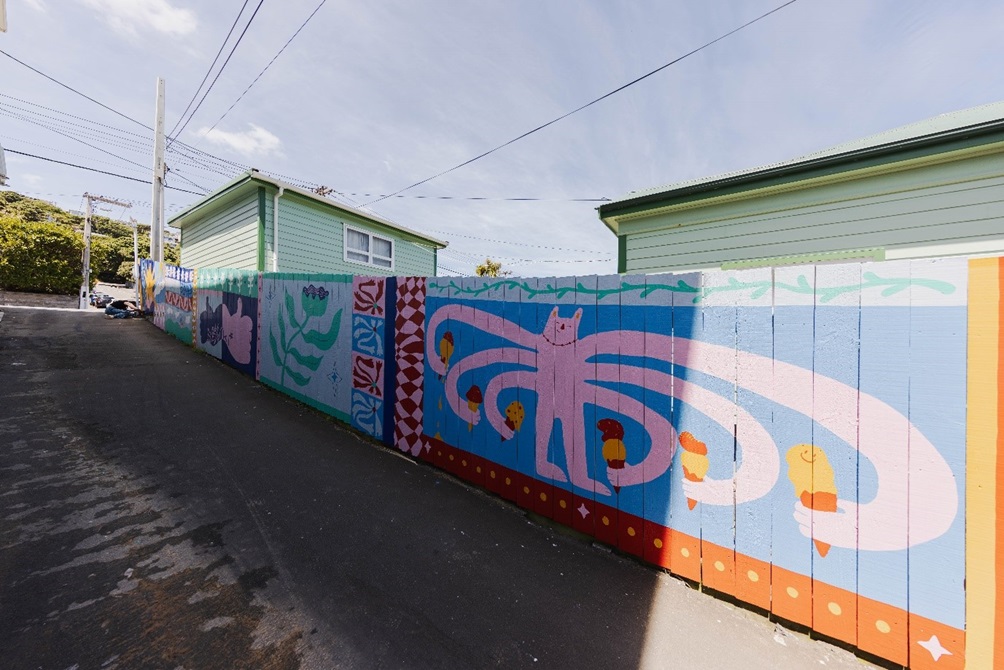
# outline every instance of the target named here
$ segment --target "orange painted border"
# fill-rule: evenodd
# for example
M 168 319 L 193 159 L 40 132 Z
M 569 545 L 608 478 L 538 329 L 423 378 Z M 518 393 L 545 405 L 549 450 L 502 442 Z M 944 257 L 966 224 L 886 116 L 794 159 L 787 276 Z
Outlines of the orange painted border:
M 1004 662 L 1002 620 L 997 615 L 998 603 L 1004 602 L 1004 582 L 1001 578 L 1002 557 L 996 546 L 1004 519 L 998 474 L 1004 460 L 998 457 L 1002 437 L 998 428 L 1001 412 L 1004 355 L 1002 351 L 1001 302 L 1004 258 L 984 258 L 969 261 L 966 468 L 966 610 L 965 655 L 971 667 L 1000 667 Z
M 1004 338 L 1000 337 L 1004 329 L 1004 309 L 1001 309 L 1001 300 L 1004 295 L 1004 258 L 997 259 L 997 375 L 996 442 L 997 465 L 996 472 L 996 538 L 1004 537 L 1004 489 L 999 485 L 1004 479 L 1004 458 L 1000 458 L 1004 445 L 1004 432 L 1000 428 L 1000 418 L 1004 413 L 1004 359 Z M 1004 662 L 1004 617 L 997 615 L 997 611 L 1004 601 L 1004 552 L 996 551 L 995 562 L 996 594 L 994 632 L 994 667 L 1000 667 Z

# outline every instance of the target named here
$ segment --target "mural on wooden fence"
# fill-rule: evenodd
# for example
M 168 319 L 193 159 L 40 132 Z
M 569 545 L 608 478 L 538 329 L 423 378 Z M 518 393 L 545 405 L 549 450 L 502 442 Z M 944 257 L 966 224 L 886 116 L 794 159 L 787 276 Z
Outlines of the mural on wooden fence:
M 148 259 L 143 259 L 139 268 L 142 308 L 146 314 L 151 315 L 156 326 L 187 344 L 193 344 L 194 270 L 166 264 L 158 264 Z
M 200 269 L 197 274 L 196 332 L 195 343 L 198 348 L 253 377 L 256 373 L 257 366 L 258 302 L 258 273 L 253 271 L 220 269 Z
M 343 421 L 349 422 L 351 398 L 347 383 L 352 371 L 351 330 L 352 275 L 300 275 L 284 273 L 262 274 L 259 298 L 260 311 L 259 364 L 258 374 L 260 381 Z
M 689 274 L 531 279 L 387 278 L 198 270 L 198 346 L 233 365 L 275 387 L 373 436 L 533 510 L 685 577 L 883 658 L 915 667 L 963 667 L 966 643 L 965 542 L 967 319 L 967 261 L 944 259 Z

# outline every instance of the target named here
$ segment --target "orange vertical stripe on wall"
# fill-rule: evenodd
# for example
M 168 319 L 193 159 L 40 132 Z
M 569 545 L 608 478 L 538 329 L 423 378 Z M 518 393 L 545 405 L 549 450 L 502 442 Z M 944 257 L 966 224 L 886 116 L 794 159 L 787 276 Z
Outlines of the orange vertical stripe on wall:
M 996 451 L 997 455 L 996 502 L 996 538 L 1004 537 L 1004 491 L 1000 484 L 1004 478 L 1004 458 L 999 457 L 1004 450 L 1004 431 L 1001 430 L 1000 421 L 1004 413 L 1004 349 L 1004 311 L 1002 303 L 1004 299 L 1004 258 L 997 258 L 997 266 L 998 298 L 996 307 L 997 313 L 997 390 Z M 999 610 L 1004 603 L 1004 552 L 997 550 L 995 558 L 996 588 L 995 620 L 994 629 L 995 668 L 1004 666 L 1004 616 L 1000 616 Z

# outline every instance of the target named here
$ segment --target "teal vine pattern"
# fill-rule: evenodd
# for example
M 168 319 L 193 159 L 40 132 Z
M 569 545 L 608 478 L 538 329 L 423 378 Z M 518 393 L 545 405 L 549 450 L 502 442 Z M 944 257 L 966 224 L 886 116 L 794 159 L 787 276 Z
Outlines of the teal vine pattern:
M 294 346 L 294 341 L 298 338 L 325 353 L 335 344 L 339 334 L 342 309 L 336 310 L 327 333 L 316 329 L 306 330 L 307 322 L 312 316 L 319 317 L 323 316 L 327 308 L 326 297 L 331 294 L 322 287 L 318 289 L 312 284 L 302 290 L 301 303 L 304 313 L 302 321 L 297 319 L 294 300 L 288 292 L 285 293 L 285 315 L 280 304 L 278 315 L 279 342 L 273 331 L 269 328 L 269 345 L 274 363 L 281 371 L 280 385 L 285 386 L 285 381 L 287 376 L 300 386 L 306 386 L 311 378 L 291 368 L 288 360 L 290 356 L 299 364 L 312 372 L 316 372 L 324 359 L 303 353 Z M 287 339 L 286 318 L 294 330 Z
M 575 286 L 557 287 L 548 284 L 544 287 L 535 288 L 518 280 L 502 280 L 475 288 L 462 287 L 452 280 L 447 284 L 431 281 L 428 288 L 441 290 L 450 289 L 459 294 L 476 297 L 501 288 L 520 289 L 530 300 L 539 296 L 553 296 L 558 299 L 573 291 L 579 294 L 596 296 L 599 300 L 615 294 L 637 291 L 642 299 L 657 291 L 694 295 L 692 303 L 698 303 L 709 295 L 727 292 L 749 292 L 749 299 L 759 299 L 773 288 L 799 295 L 816 296 L 819 303 L 827 303 L 844 294 L 882 288 L 881 296 L 888 297 L 912 287 L 926 288 L 945 295 L 953 294 L 957 288 L 952 284 L 941 280 L 917 278 L 883 278 L 872 272 L 862 274 L 862 282 L 843 286 L 823 287 L 813 287 L 804 275 L 800 275 L 794 284 L 768 281 L 741 282 L 732 276 L 725 285 L 706 287 L 692 286 L 682 279 L 675 284 L 643 284 L 621 283 L 620 287 L 600 289 L 589 288 L 580 283 Z
M 258 296 L 258 273 L 253 271 L 207 268 L 198 270 L 199 288 L 206 290 L 218 290 L 254 298 Z

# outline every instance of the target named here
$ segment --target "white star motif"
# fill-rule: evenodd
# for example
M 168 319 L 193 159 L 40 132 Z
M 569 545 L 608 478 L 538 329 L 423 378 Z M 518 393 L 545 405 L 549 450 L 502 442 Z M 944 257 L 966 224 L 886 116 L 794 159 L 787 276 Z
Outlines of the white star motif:
M 952 653 L 943 647 L 938 639 L 937 635 L 933 635 L 926 641 L 918 641 L 918 644 L 930 652 L 935 662 L 939 660 L 942 655 L 952 655 Z
M 580 503 L 580 507 L 576 509 L 581 515 L 584 519 L 590 513 L 588 509 L 584 504 L 585 503 Z

